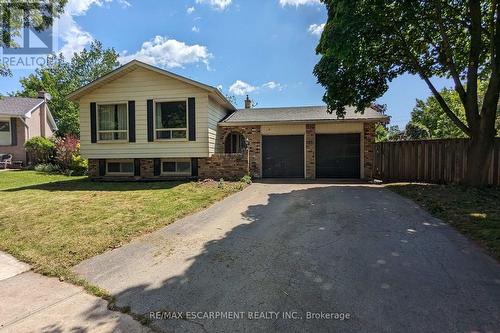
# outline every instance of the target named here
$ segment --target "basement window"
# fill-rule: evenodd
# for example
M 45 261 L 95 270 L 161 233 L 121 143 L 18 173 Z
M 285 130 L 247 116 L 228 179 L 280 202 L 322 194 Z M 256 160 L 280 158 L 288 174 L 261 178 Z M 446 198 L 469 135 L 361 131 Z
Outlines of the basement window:
M 182 159 L 178 160 L 162 160 L 162 168 L 161 170 L 163 175 L 182 176 L 190 176 L 191 174 L 191 163 L 190 159 Z
M 121 175 L 123 176 L 134 175 L 134 165 L 133 161 L 107 161 L 106 166 L 106 170 L 108 175 Z

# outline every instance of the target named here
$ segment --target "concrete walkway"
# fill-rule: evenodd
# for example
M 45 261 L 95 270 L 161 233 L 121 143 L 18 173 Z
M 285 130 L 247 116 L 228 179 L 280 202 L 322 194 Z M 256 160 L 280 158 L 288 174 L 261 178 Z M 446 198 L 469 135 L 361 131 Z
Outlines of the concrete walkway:
M 453 229 L 428 214 L 411 201 L 377 186 L 337 184 L 277 183 L 255 184 L 204 211 L 181 220 L 165 228 L 122 247 L 83 262 L 75 268 L 76 272 L 115 295 L 120 306 L 129 306 L 134 313 L 154 316 L 153 327 L 166 332 L 382 332 L 500 332 L 500 267 L 498 263 Z
M 10 332 L 14 333 L 25 332 L 146 332 L 150 331 L 127 315 L 107 309 L 107 302 L 99 298 L 87 294 L 82 288 L 34 273 L 29 270 L 29 266 L 16 260 L 9 255 L 0 252 L 0 284 L 0 332 Z

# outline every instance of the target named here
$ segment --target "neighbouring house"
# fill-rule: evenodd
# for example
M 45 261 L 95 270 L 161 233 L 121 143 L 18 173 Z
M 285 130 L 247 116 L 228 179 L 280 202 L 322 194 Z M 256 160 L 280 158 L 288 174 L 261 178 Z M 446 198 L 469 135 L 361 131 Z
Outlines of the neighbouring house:
M 24 165 L 28 162 L 24 145 L 26 141 L 35 136 L 50 137 L 57 128 L 54 120 L 46 102 L 50 99 L 50 95 L 44 92 L 39 92 L 38 98 L 12 97 L 4 96 L 0 97 L 0 154 L 11 154 L 14 161 Z
M 348 108 L 344 118 L 338 119 L 336 115 L 328 113 L 325 106 L 309 107 L 251 108 L 251 101 L 247 98 L 244 109 L 238 111 L 218 89 L 135 60 L 134 60 L 70 94 L 68 98 L 79 103 L 80 114 L 81 154 L 89 160 L 89 176 L 98 179 L 125 177 L 137 179 L 154 179 L 184 177 L 237 179 L 248 173 L 257 178 L 269 177 L 326 178 L 359 178 L 368 179 L 372 177 L 375 123 L 386 122 L 390 119 L 373 108 L 368 108 L 362 113 L 355 113 L 353 108 Z

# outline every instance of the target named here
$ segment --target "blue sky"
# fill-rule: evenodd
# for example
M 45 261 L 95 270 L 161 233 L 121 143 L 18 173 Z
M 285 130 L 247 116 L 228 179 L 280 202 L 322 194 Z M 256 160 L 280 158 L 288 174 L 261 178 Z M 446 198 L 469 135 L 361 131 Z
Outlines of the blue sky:
M 121 63 L 135 58 L 211 85 L 220 87 L 224 93 L 235 95 L 241 108 L 244 96 L 247 92 L 259 107 L 304 105 L 321 105 L 324 90 L 317 82 L 311 71 L 318 60 L 315 50 L 323 24 L 326 20 L 326 10 L 319 0 L 170 0 L 166 1 L 142 0 L 70 0 L 63 15 L 58 22 L 59 50 L 68 56 L 86 46 L 94 39 L 101 40 L 106 47 L 114 47 L 121 55 Z M 421 79 L 407 75 L 397 79 L 390 84 L 390 89 L 378 102 L 387 104 L 392 124 L 403 126 L 408 120 L 416 98 L 426 98 L 430 92 Z M 20 89 L 19 78 L 28 74 L 30 70 L 15 70 L 13 77 L 1 79 L 0 93 L 5 94 Z M 450 86 L 449 80 L 434 80 L 437 87 Z

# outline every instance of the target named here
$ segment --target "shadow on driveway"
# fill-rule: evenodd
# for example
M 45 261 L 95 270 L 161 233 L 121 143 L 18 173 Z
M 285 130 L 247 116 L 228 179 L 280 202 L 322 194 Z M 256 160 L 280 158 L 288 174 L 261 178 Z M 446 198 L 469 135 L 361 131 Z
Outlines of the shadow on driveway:
M 184 219 L 154 235 L 85 262 L 76 271 L 115 294 L 119 306 L 131 306 L 132 312 L 149 316 L 151 312 L 182 312 L 183 319 L 153 320 L 152 326 L 163 331 L 194 332 L 276 331 L 289 332 L 307 331 L 316 332 L 336 331 L 361 332 L 500 332 L 500 266 L 465 238 L 439 220 L 433 218 L 412 202 L 379 187 L 358 185 L 300 184 L 254 184 L 249 188 L 210 208 L 206 211 Z M 351 316 L 349 320 L 306 318 L 308 313 L 338 313 Z M 240 319 L 204 319 L 197 316 L 239 315 Z M 248 312 L 258 312 L 260 319 L 250 320 Z M 168 253 L 161 252 L 168 245 Z M 183 239 L 177 244 L 175 238 Z

